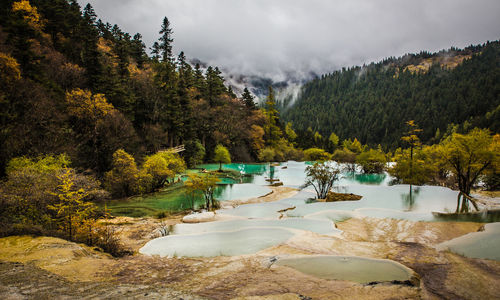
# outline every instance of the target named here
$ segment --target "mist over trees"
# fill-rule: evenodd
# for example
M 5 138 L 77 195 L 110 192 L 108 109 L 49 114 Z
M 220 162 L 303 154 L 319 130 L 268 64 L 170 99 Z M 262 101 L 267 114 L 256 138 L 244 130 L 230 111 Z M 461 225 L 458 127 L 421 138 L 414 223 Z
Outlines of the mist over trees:
M 172 47 L 175 37 L 173 27 L 166 16 L 159 26 L 160 39 L 152 45 L 151 57 L 139 33 L 133 35 L 99 19 L 91 5 L 81 8 L 76 1 L 7 0 L 0 3 L 0 185 L 0 235 L 21 234 L 50 234 L 101 247 L 115 255 L 121 253 L 112 232 L 97 223 L 107 213 L 95 205 L 112 197 L 117 198 L 156 191 L 179 181 L 177 175 L 190 166 L 214 159 L 216 146 L 225 150 L 223 157 L 215 159 L 221 162 L 229 161 L 229 157 L 239 161 L 256 161 L 265 142 L 264 128 L 267 121 L 264 111 L 253 105 L 252 95 L 247 93 L 240 99 L 227 87 L 218 67 L 210 66 L 204 71 L 197 65 L 191 66 L 183 52 L 175 54 Z M 181 156 L 168 149 L 180 145 L 187 150 Z M 209 184 L 212 195 L 215 181 Z M 210 208 L 216 203 L 210 198 Z
M 221 144 L 228 148 L 236 161 L 254 161 L 258 158 L 260 130 L 265 124 L 265 115 L 253 105 L 251 96 L 248 92 L 239 100 L 226 85 L 218 67 L 210 66 L 203 72 L 199 65 L 191 66 L 183 52 L 174 55 L 172 48 L 175 38 L 175 31 L 166 16 L 159 26 L 160 39 L 152 46 L 152 57 L 148 56 L 141 34 L 130 35 L 118 27 L 100 20 L 90 5 L 81 8 L 76 1 L 8 1 L 0 3 L 0 75 L 3 83 L 0 87 L 0 99 L 2 103 L 0 114 L 1 132 L 0 169 L 3 175 L 7 163 L 11 158 L 24 155 L 35 156 L 48 153 L 67 153 L 76 168 L 93 170 L 100 177 L 112 168 L 114 152 L 121 148 L 141 163 L 143 157 L 180 144 L 187 144 L 189 149 L 184 158 L 191 164 L 211 159 L 216 145 Z
M 500 85 L 500 43 L 496 41 L 460 50 L 455 48 L 434 54 L 423 52 L 398 58 L 393 58 L 361 67 L 344 68 L 311 81 L 304 85 L 295 104 L 290 109 L 283 109 L 281 115 L 284 120 L 293 123 L 295 129 L 303 143 L 309 143 L 304 148 L 313 146 L 315 132 L 327 137 L 333 132 L 342 140 L 355 137 L 362 143 L 374 146 L 380 144 L 386 149 L 394 149 L 404 144 L 400 138 L 406 128 L 400 125 L 409 120 L 415 120 L 423 131 L 421 139 L 424 144 L 436 143 L 456 126 L 459 131 L 466 132 L 475 127 L 488 128 L 495 132 L 500 132 L 500 101 L 499 97 Z
M 27 234 L 56 236 L 98 247 L 116 256 L 127 254 L 108 222 L 107 202 L 135 195 L 182 188 L 191 209 L 196 209 L 195 197 L 203 197 L 205 209 L 215 210 L 220 207 L 215 195 L 223 170 L 223 163 L 238 162 L 314 161 L 306 170 L 306 186 L 313 187 L 320 199 L 326 198 L 341 171 L 379 174 L 387 169 L 397 183 L 420 184 L 442 184 L 459 189 L 456 211 L 462 213 L 478 207 L 470 192 L 482 181 L 488 189 L 498 189 L 500 184 L 500 43 L 495 42 L 432 54 L 424 52 L 365 66 L 346 69 L 325 75 L 304 85 L 295 105 L 288 110 L 278 103 L 271 85 L 264 103 L 257 107 L 253 96 L 246 87 L 239 98 L 226 83 L 218 66 L 193 65 L 183 52 L 174 53 L 175 27 L 166 16 L 158 26 L 159 39 L 148 49 L 139 33 L 132 35 L 98 18 L 90 3 L 83 8 L 74 0 L 2 0 L 0 4 L 0 236 Z M 185 172 L 204 162 L 219 163 L 219 172 Z
M 224 162 L 216 150 L 218 145 L 224 148 L 233 162 L 335 159 L 353 166 L 360 164 L 365 172 L 378 172 L 389 157 L 384 152 L 404 145 L 401 139 L 404 121 L 415 120 L 423 130 L 419 136 L 423 144 L 437 143 L 453 133 L 465 133 L 475 127 L 488 128 L 495 132 L 499 130 L 499 43 L 495 42 L 432 54 L 424 52 L 365 66 L 341 70 L 311 81 L 304 86 L 295 106 L 288 110 L 281 110 L 272 87 L 262 107 L 257 107 L 247 88 L 239 99 L 225 83 L 218 66 L 208 66 L 204 70 L 197 64 L 193 66 L 183 52 L 173 53 L 176 31 L 166 16 L 158 26 L 160 38 L 152 45 L 150 56 L 139 32 L 132 35 L 111 24 L 99 19 L 91 5 L 81 8 L 76 1 L 20 1 L 6 0 L 0 4 L 0 138 L 0 172 L 4 177 L 9 161 L 17 157 L 39 157 L 64 154 L 71 160 L 73 169 L 97 177 L 114 197 L 159 190 L 187 166 L 175 167 L 170 162 L 184 160 L 189 168 L 207 161 Z M 182 157 L 172 157 L 164 150 L 181 144 L 186 146 Z M 403 157 L 406 150 L 395 153 Z

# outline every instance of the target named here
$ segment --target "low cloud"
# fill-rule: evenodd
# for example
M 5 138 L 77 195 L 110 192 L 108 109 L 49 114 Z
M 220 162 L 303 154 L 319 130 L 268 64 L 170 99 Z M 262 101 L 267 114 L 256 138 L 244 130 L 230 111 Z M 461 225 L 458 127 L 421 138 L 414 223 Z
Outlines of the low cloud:
M 297 79 L 309 77 L 311 73 L 320 74 L 330 72 L 340 68 L 367 63 L 391 56 L 398 56 L 411 52 L 418 52 L 422 50 L 435 51 L 453 46 L 460 47 L 498 39 L 500 35 L 500 0 L 449 0 L 431 1 L 383 0 L 379 1 L 367 0 L 331 1 L 321 0 L 126 0 L 93 0 L 79 2 L 83 7 L 88 1 L 94 7 L 99 17 L 108 22 L 118 24 L 123 30 L 132 34 L 140 32 L 149 47 L 157 38 L 163 16 L 168 16 L 174 31 L 174 49 L 178 54 L 182 49 L 189 58 L 197 58 L 212 65 L 216 65 L 233 73 L 269 77 L 278 82 L 291 77 Z

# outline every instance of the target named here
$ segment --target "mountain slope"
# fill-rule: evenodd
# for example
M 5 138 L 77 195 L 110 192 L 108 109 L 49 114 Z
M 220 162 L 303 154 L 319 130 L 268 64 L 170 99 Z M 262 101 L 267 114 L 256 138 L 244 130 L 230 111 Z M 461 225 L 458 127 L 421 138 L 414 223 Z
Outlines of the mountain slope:
M 357 137 L 362 143 L 383 145 L 390 148 L 400 145 L 400 138 L 404 130 L 403 124 L 409 120 L 414 120 L 423 129 L 422 138 L 424 142 L 434 142 L 454 124 L 460 124 L 458 131 L 474 126 L 488 127 L 497 133 L 500 129 L 499 119 L 500 91 L 500 46 L 497 40 L 480 46 L 472 46 L 462 50 L 452 49 L 433 54 L 423 52 L 417 55 L 409 55 L 399 58 L 390 58 L 378 63 L 373 63 L 367 66 L 345 69 L 325 75 L 304 85 L 295 104 L 290 108 L 282 112 L 283 119 L 293 122 L 295 129 L 304 130 L 309 127 L 326 137 L 333 131 L 342 139 Z
M 20 156 L 36 157 L 51 154 L 66 153 L 76 168 L 92 171 L 101 176 L 112 167 L 113 152 L 122 149 L 139 159 L 163 149 L 186 143 L 188 149 L 183 154 L 187 161 L 202 144 L 206 160 L 211 160 L 217 143 L 230 149 L 233 160 L 246 161 L 256 160 L 258 153 L 254 140 L 262 140 L 262 127 L 265 122 L 263 113 L 239 99 L 227 88 L 218 67 L 207 66 L 205 71 L 190 65 L 183 52 L 176 56 L 172 52 L 171 28 L 168 19 L 164 18 L 161 30 L 162 38 L 152 46 L 155 50 L 152 57 L 148 56 L 140 34 L 131 35 L 110 24 L 98 19 L 91 5 L 81 8 L 76 1 L 58 0 L 49 1 L 35 0 L 5 0 L 0 3 L 0 177 L 5 174 L 5 167 L 10 159 Z

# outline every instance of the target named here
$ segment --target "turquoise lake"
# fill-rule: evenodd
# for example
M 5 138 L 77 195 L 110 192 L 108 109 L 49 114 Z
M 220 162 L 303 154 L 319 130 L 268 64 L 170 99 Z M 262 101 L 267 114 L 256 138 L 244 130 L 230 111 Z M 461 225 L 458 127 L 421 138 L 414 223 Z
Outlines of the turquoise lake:
M 405 219 L 417 221 L 426 221 L 441 220 L 434 217 L 431 212 L 453 212 L 456 208 L 456 202 L 457 192 L 444 187 L 430 186 L 413 186 L 410 194 L 410 185 L 390 185 L 392 178 L 387 174 L 357 174 L 343 173 L 332 189 L 337 192 L 357 194 L 363 196 L 362 200 L 328 203 L 310 201 L 315 195 L 312 188 L 305 189 L 292 198 L 282 200 L 274 203 L 253 204 L 243 205 L 233 210 L 222 210 L 221 213 L 248 218 L 274 218 L 279 215 L 278 210 L 295 206 L 294 210 L 289 210 L 285 215 L 292 217 L 319 218 L 340 221 L 353 216 L 367 216 L 371 217 Z M 243 199 L 262 196 L 270 192 L 268 178 L 279 179 L 285 186 L 299 188 L 305 181 L 305 168 L 311 163 L 289 161 L 276 166 L 268 164 L 243 164 L 235 163 L 223 165 L 223 169 L 234 171 L 226 177 L 222 177 L 214 197 L 220 201 Z M 181 183 L 162 192 L 108 203 L 108 206 L 114 214 L 121 215 L 137 216 L 152 215 L 163 211 L 172 212 L 186 210 L 200 207 L 204 202 L 201 195 L 193 199 L 187 196 Z M 198 172 L 203 169 L 210 170 L 215 170 L 219 168 L 219 164 L 203 164 L 187 173 Z
M 251 254 L 282 243 L 299 234 L 337 235 L 341 233 L 334 224 L 353 217 L 393 218 L 415 221 L 454 221 L 449 219 L 444 220 L 434 217 L 433 212 L 454 212 L 457 204 L 457 192 L 444 187 L 432 186 L 414 186 L 390 184 L 392 179 L 388 174 L 353 174 L 343 173 L 332 189 L 337 192 L 361 195 L 363 199 L 356 201 L 328 202 L 316 202 L 314 190 L 309 188 L 300 191 L 292 197 L 272 202 L 243 204 L 236 207 L 217 210 L 216 215 L 222 216 L 224 221 L 193 224 L 179 224 L 172 227 L 169 236 L 152 240 L 140 251 L 145 254 L 165 256 L 189 256 L 187 257 Z M 277 166 L 266 164 L 232 164 L 224 165 L 224 169 L 233 170 L 232 175 L 223 179 L 216 193 L 216 197 L 221 201 L 256 197 L 266 194 L 271 190 L 267 187 L 269 178 L 279 179 L 285 186 L 299 188 L 305 180 L 305 169 L 309 163 L 291 161 Z M 371 264 L 381 265 L 390 275 L 386 280 L 403 280 L 407 274 L 391 262 L 380 262 L 367 259 L 326 257 L 312 260 L 306 259 L 290 260 L 285 264 L 300 271 L 327 278 L 336 278 L 337 274 L 317 267 L 309 268 L 304 266 L 310 264 L 353 267 L 362 270 L 370 269 Z M 191 202 L 185 197 L 181 183 L 178 188 L 139 199 L 128 199 L 130 208 L 142 205 L 149 208 L 190 208 Z M 452 244 L 449 248 L 460 253 L 475 255 L 491 250 L 491 246 L 475 248 L 468 245 Z M 370 278 L 352 277 L 343 277 L 344 279 L 362 282 L 370 281 L 374 278 L 383 279 L 382 274 L 374 273 Z M 214 170 L 220 167 L 215 164 L 199 165 L 199 169 Z M 489 238 L 490 234 L 474 236 L 471 240 Z M 498 259 L 487 252 L 487 258 Z M 496 221 L 488 219 L 481 221 L 488 222 Z M 493 244 L 499 244 L 496 239 Z M 238 173 L 242 176 L 233 176 Z

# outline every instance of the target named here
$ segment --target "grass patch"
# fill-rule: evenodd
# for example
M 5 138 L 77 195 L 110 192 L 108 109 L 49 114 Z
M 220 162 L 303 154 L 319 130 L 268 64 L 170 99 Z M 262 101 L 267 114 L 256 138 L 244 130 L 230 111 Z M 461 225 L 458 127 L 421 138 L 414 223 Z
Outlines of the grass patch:
M 141 206 L 117 206 L 115 207 L 108 207 L 112 215 L 117 216 L 138 217 L 142 217 L 149 216 L 154 214 L 158 211 L 152 208 Z

